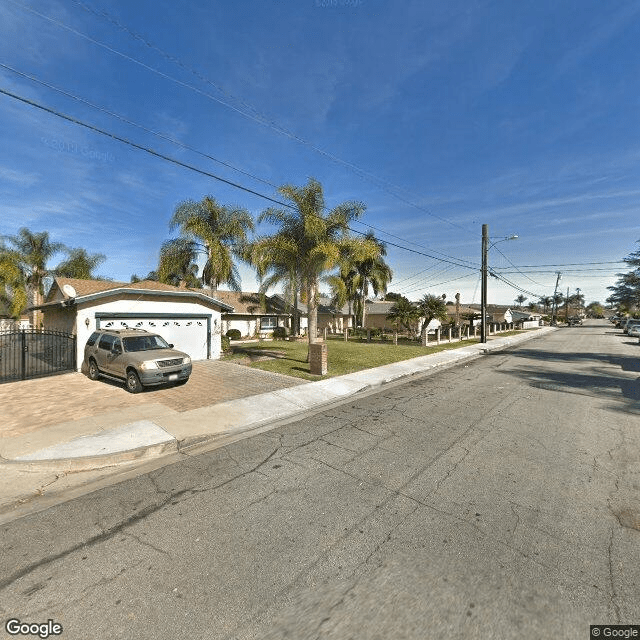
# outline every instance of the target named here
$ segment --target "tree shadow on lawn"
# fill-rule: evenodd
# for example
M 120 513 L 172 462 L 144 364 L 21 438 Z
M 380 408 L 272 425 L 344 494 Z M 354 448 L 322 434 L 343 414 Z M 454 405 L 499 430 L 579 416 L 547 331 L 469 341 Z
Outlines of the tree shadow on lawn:
M 251 362 L 274 359 L 289 359 L 293 361 L 298 361 L 288 357 L 286 351 L 282 350 L 245 347 L 240 347 L 234 346 L 233 351 L 233 355 L 242 355 L 248 358 Z

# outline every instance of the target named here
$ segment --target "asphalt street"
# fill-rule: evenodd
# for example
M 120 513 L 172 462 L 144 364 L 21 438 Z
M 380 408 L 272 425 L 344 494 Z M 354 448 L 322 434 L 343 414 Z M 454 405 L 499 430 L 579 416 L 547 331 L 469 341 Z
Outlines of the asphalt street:
M 62 625 L 62 639 L 269 639 L 589 638 L 589 624 L 640 624 L 640 346 L 603 321 L 590 321 L 583 326 L 563 329 L 508 351 L 490 354 L 431 376 L 402 383 L 207 453 L 186 455 L 176 463 L 4 525 L 0 543 L 0 613 L 3 623 L 12 617 L 31 624 L 51 620 Z

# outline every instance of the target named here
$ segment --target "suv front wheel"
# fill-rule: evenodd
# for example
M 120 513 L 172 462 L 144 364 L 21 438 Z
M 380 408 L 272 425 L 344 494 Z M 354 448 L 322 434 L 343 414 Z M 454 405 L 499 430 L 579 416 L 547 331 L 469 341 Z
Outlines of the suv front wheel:
M 126 385 L 127 389 L 130 393 L 139 393 L 143 388 L 138 375 L 135 370 L 130 369 L 127 373 L 126 381 Z
M 88 376 L 93 382 L 99 378 L 99 370 L 96 362 L 92 357 L 89 362 L 88 369 Z

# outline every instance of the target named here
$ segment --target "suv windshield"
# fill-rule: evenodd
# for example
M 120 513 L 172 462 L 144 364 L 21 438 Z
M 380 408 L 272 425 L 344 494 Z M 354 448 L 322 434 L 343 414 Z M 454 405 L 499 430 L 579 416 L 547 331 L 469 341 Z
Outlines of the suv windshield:
M 161 337 L 157 335 L 140 335 L 142 336 L 125 337 L 123 338 L 124 348 L 126 352 L 134 352 L 151 350 L 156 349 L 169 349 L 170 347 L 168 343 Z

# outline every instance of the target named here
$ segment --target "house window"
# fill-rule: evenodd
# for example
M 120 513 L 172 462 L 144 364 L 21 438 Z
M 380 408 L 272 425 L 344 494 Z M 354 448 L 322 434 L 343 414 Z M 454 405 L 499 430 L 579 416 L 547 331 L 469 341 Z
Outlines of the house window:
M 274 330 L 277 326 L 277 317 L 260 317 L 260 330 Z

